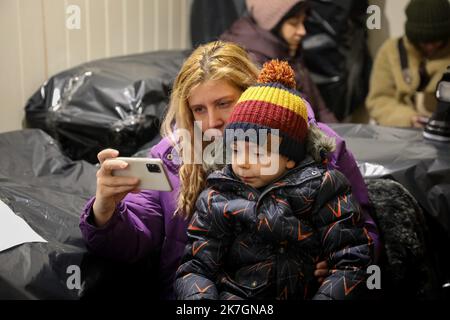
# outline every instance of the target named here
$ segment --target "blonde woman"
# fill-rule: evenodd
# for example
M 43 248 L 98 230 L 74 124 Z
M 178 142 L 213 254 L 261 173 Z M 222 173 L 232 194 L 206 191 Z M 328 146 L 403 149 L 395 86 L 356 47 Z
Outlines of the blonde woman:
M 187 225 L 193 213 L 197 196 L 206 186 L 206 174 L 202 163 L 182 163 L 178 144 L 180 140 L 175 129 L 189 131 L 194 138 L 194 121 L 201 121 L 201 133 L 213 129 L 223 132 L 229 116 L 242 92 L 256 81 L 258 71 L 249 58 L 246 51 L 236 45 L 219 41 L 200 46 L 185 61 L 175 81 L 167 114 L 162 126 L 162 141 L 150 150 L 149 157 L 162 159 L 174 189 L 171 193 L 148 190 L 137 190 L 138 178 L 112 176 L 111 171 L 126 168 L 126 163 L 115 159 L 118 155 L 118 151 L 110 149 L 103 150 L 97 155 L 101 166 L 97 174 L 97 188 L 95 197 L 88 201 L 81 215 L 80 229 L 89 249 L 96 254 L 109 258 L 129 262 L 137 261 L 153 252 L 160 252 L 159 269 L 157 279 L 161 288 L 160 297 L 168 299 L 174 298 L 173 286 L 175 275 L 187 242 Z M 330 164 L 339 168 L 362 194 L 367 194 L 360 174 L 353 172 L 357 168 L 353 158 L 344 147 L 338 147 L 339 154 L 333 154 Z M 320 280 L 328 274 L 326 262 L 319 262 L 315 274 Z M 369 218 L 369 231 L 377 243 L 376 227 Z M 309 110 L 310 121 L 314 121 L 313 112 Z M 197 148 L 204 148 L 206 144 L 198 144 Z M 192 148 L 196 146 L 191 139 Z M 338 162 L 345 159 L 345 164 Z M 345 167 L 352 171 L 345 172 Z M 326 132 L 329 136 L 335 134 Z

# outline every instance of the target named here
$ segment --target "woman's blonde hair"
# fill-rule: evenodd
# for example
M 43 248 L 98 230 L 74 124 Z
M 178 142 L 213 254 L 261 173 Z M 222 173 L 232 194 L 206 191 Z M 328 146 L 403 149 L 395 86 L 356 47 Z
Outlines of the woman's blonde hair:
M 223 80 L 243 91 L 256 82 L 258 74 L 258 69 L 251 61 L 246 51 L 236 44 L 219 41 L 215 41 L 198 47 L 185 61 L 174 83 L 168 110 L 161 127 L 161 136 L 169 138 L 180 153 L 182 159 L 193 156 L 194 151 L 194 118 L 187 102 L 192 89 L 209 80 Z M 206 174 L 202 164 L 183 161 L 179 170 L 180 184 L 180 191 L 178 196 L 176 214 L 189 219 L 195 209 L 195 203 L 199 194 L 206 186 Z M 183 154 L 183 150 L 179 146 L 179 140 L 175 139 L 174 128 L 187 130 L 190 134 L 191 139 L 190 146 L 192 151 L 190 155 Z

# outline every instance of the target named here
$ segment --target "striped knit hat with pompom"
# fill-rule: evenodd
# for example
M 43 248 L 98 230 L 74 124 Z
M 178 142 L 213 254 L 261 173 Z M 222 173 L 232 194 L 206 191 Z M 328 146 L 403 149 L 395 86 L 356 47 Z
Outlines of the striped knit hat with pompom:
M 241 129 L 245 132 L 249 129 L 254 129 L 257 133 L 261 129 L 265 129 L 273 135 L 272 129 L 278 129 L 281 140 L 279 148 L 279 153 L 294 161 L 299 162 L 304 159 L 306 152 L 306 139 L 308 131 L 308 122 L 307 107 L 305 102 L 301 97 L 299 92 L 295 90 L 296 86 L 294 71 L 287 62 L 274 60 L 265 63 L 259 75 L 257 84 L 252 86 L 245 90 L 236 104 L 230 117 L 227 124 L 226 129 Z M 226 141 L 228 146 L 230 141 Z

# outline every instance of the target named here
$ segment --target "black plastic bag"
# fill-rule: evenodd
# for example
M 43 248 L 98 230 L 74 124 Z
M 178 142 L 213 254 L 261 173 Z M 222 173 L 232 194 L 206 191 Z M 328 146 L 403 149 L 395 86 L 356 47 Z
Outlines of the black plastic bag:
M 96 155 L 101 150 L 107 147 L 117 148 L 123 156 L 130 156 L 146 143 L 154 138 L 157 134 L 168 103 L 172 84 L 184 60 L 189 55 L 188 51 L 172 50 L 174 51 L 162 51 L 112 58 L 90 62 L 60 73 L 52 77 L 29 99 L 25 108 L 27 127 L 40 128 L 59 141 L 65 154 L 74 160 L 81 159 L 94 163 L 97 161 Z
M 307 34 L 302 43 L 305 64 L 318 87 L 327 106 L 336 116 L 340 121 L 348 116 L 358 107 L 362 106 L 367 95 L 370 72 L 372 63 L 367 46 L 367 32 L 366 23 L 368 2 L 359 0 L 310 0 L 311 12 L 305 23 Z

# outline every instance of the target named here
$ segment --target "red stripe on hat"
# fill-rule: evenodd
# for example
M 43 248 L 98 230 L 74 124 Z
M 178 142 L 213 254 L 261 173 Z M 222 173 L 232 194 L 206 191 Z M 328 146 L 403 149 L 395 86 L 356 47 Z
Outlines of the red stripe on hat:
M 288 109 L 278 105 L 267 102 L 255 100 L 248 100 L 237 104 L 234 109 L 232 114 L 228 122 L 229 124 L 233 122 L 246 122 L 260 125 L 275 129 L 278 129 L 283 133 L 289 136 L 296 141 L 304 141 L 308 130 L 307 121 L 300 115 Z

